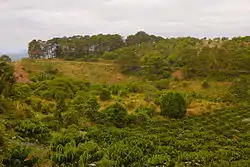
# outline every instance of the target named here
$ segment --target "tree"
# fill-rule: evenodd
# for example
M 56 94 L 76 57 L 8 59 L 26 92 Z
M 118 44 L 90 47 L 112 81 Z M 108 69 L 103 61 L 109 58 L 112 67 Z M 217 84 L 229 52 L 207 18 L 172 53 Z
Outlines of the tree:
M 152 41 L 152 40 L 151 36 L 144 32 L 144 31 L 140 31 L 138 32 L 134 35 L 131 35 L 127 37 L 126 42 L 126 43 L 128 46 L 142 44 L 140 43 L 147 42 Z
M 109 106 L 103 109 L 103 110 L 99 112 L 98 118 L 97 118 L 99 123 L 103 124 L 112 125 L 112 124 L 116 126 L 117 127 L 124 127 L 128 122 L 128 114 L 126 109 L 120 103 L 116 103 L 114 104 Z
M 12 62 L 12 59 L 7 55 L 3 55 L 1 56 L 0 57 L 0 61 L 11 62 Z
M 183 97 L 180 93 L 168 92 L 170 93 L 164 94 L 163 95 L 162 94 L 160 103 L 161 113 L 163 116 L 167 116 L 171 118 L 180 118 L 184 117 L 187 111 L 186 103 L 184 98 Z

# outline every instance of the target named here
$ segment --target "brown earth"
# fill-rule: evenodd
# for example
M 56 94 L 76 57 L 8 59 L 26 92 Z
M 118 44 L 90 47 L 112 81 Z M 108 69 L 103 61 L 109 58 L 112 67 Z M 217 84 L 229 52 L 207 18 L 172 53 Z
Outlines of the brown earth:
M 23 65 L 20 63 L 16 63 L 14 64 L 15 70 L 14 74 L 17 79 L 17 81 L 15 82 L 22 83 L 28 83 L 32 82 L 28 79 L 29 74 L 25 71 Z
M 184 78 L 183 77 L 181 70 L 178 70 L 176 71 L 171 75 L 180 80 Z

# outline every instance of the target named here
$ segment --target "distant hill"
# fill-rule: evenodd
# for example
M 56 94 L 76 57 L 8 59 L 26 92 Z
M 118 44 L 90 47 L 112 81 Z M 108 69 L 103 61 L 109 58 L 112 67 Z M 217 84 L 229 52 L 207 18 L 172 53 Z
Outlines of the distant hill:
M 10 56 L 13 61 L 17 61 L 20 60 L 25 57 L 28 57 L 28 51 L 26 50 L 22 50 L 20 51 L 12 52 L 0 53 L 0 55 L 6 54 L 6 55 Z

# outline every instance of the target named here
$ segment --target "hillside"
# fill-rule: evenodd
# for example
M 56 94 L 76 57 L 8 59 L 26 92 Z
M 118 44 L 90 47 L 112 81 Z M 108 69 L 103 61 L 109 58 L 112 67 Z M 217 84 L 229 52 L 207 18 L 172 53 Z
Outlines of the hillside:
M 248 38 L 220 39 L 215 40 L 187 38 L 165 39 L 140 32 L 135 35 L 129 36 L 125 42 L 118 40 L 120 35 L 100 35 L 89 37 L 78 37 L 57 39 L 46 41 L 33 41 L 29 49 L 30 57 L 14 63 L 5 58 L 0 61 L 0 165 L 11 167 L 24 166 L 32 167 L 65 166 L 81 167 L 86 166 L 111 167 L 145 167 L 154 166 L 175 167 L 220 166 L 250 166 L 249 134 L 250 122 L 249 118 L 250 110 L 250 78 L 249 71 L 250 59 Z M 91 44 L 93 51 L 89 52 L 88 44 Z M 41 43 L 44 50 L 39 49 Z
M 78 36 L 59 38 L 54 38 L 46 41 L 34 40 L 29 43 L 29 58 L 58 58 L 68 60 L 98 61 L 100 58 L 108 60 L 113 60 L 121 66 L 121 72 L 129 74 L 128 73 L 152 80 L 167 78 L 169 77 L 171 73 L 178 69 L 182 69 L 185 77 L 211 77 L 215 79 L 222 79 L 226 80 L 233 77 L 238 76 L 239 73 L 250 73 L 250 37 L 237 37 L 229 39 L 224 37 L 222 38 L 207 39 L 207 38 L 200 39 L 192 37 L 168 38 L 158 37 L 142 32 L 137 32 L 135 35 L 129 35 L 124 41 L 119 34 L 108 35 Z

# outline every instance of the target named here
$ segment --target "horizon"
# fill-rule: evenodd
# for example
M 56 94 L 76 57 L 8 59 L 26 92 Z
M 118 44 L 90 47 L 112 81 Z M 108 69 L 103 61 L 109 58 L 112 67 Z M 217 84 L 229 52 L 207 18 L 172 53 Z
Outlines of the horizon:
M 54 0 L 53 2 L 48 0 L 40 1 L 22 0 L 24 1 L 5 0 L 1 0 L 0 10 L 1 28 L 0 35 L 4 40 L 0 42 L 0 52 L 15 52 L 21 50 L 27 50 L 28 42 L 34 39 L 46 40 L 54 37 L 71 36 L 78 34 L 98 34 L 102 33 L 109 34 L 120 34 L 124 36 L 140 31 L 144 31 L 150 34 L 165 37 L 180 37 L 191 36 L 199 38 L 206 37 L 210 38 L 219 37 L 224 37 L 247 36 L 250 28 L 250 0 L 241 0 L 237 1 L 231 0 L 223 0 L 219 1 L 213 0 L 208 2 L 204 0 L 179 1 L 169 0 L 141 1 L 143 0 L 98 0 L 88 1 L 74 0 L 72 3 L 65 0 Z
M 175 38 L 188 37 L 200 39 L 207 38 L 205 39 L 210 39 L 226 37 L 226 38 L 231 39 L 235 37 L 245 37 L 249 35 L 233 36 L 219 36 L 209 37 L 205 36 L 201 37 L 189 36 L 171 36 L 167 37 L 159 35 L 154 34 L 150 34 L 148 35 L 154 35 L 162 37 L 165 39 L 170 38 Z M 27 47 L 25 48 L 23 48 L 15 50 L 11 49 L 12 50 L 0 50 L 0 55 L 7 54 L 28 54 L 28 44 L 27 42 Z M 53 38 L 61 38 L 65 37 L 80 36 L 90 35 L 90 34 L 73 34 L 75 35 L 67 36 L 55 36 L 50 38 L 44 39 L 42 40 L 45 41 L 46 41 Z M 125 38 L 126 38 L 130 35 L 134 35 L 136 33 L 140 31 L 138 31 L 133 33 L 126 35 L 128 36 L 123 36 L 120 34 L 118 35 L 120 35 Z M 119 34 L 117 33 L 98 33 L 101 34 L 105 35 L 110 34 Z M 40 40 L 39 38 L 37 39 L 33 39 L 29 41 L 29 42 L 33 40 Z M 97 34 L 91 34 L 91 37 L 93 35 L 99 35 Z M 146 33 L 148 34 L 147 32 Z

